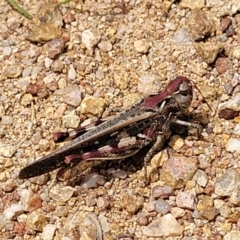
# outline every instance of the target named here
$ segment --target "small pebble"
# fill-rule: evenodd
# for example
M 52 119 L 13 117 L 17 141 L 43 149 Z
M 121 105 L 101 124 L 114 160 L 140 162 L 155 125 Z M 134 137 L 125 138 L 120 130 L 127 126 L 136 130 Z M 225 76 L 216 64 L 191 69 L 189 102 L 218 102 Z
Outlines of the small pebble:
M 11 145 L 12 144 L 8 144 L 0 143 L 0 156 L 6 157 L 9 158 L 7 157 L 12 157 L 13 155 L 16 151 L 16 147 Z
M 162 199 L 158 199 L 160 200 L 155 201 L 155 210 L 159 213 L 163 215 L 167 213 L 171 210 L 171 206 L 164 200 Z
M 192 43 L 192 39 L 188 33 L 185 29 L 178 29 L 177 32 L 176 30 L 172 39 L 173 43 L 174 43 L 178 45 L 185 45 L 190 44 Z
M 59 6 L 53 3 L 44 3 L 41 8 L 37 12 L 35 17 L 28 25 L 29 33 L 27 37 L 30 41 L 42 43 L 47 42 L 60 37 L 62 33 L 62 25 L 63 25 L 61 12 L 60 11 Z
M 97 45 L 101 38 L 101 36 L 97 29 L 87 29 L 82 32 L 82 41 L 85 45 L 88 50 L 91 50 L 93 47 Z
M 201 170 L 197 170 L 197 171 L 194 176 L 193 179 L 193 181 L 196 181 L 201 187 L 205 187 L 207 185 L 208 181 L 208 177 L 205 171 Z
M 24 210 L 22 205 L 17 203 L 13 203 L 15 204 L 12 204 L 4 210 L 3 215 L 4 215 L 6 219 L 11 220 L 15 219 L 17 216 L 21 214 Z
M 170 138 L 169 145 L 171 147 L 176 151 L 181 149 L 184 145 L 184 140 L 178 135 L 174 135 Z
M 224 240 L 239 240 L 240 238 L 240 231 L 238 230 L 232 230 L 228 231 L 228 233 L 224 236 Z
M 233 132 L 233 133 L 240 136 L 240 123 L 239 123 L 234 127 Z
M 110 41 L 102 41 L 98 43 L 98 46 L 102 52 L 108 52 L 112 50 L 112 45 Z
M 219 196 L 231 196 L 232 193 L 238 189 L 240 179 L 240 175 L 237 170 L 238 169 L 228 169 L 227 171 L 218 178 L 215 184 L 215 193 Z
M 196 8 L 200 9 L 204 7 L 205 7 L 205 1 L 203 0 L 197 0 L 199 1 L 191 0 L 183 0 L 180 2 L 180 6 L 182 6 L 184 8 L 196 9 Z
M 32 94 L 30 95 L 35 95 L 33 96 L 37 95 L 38 92 L 40 88 L 39 85 L 35 84 L 31 84 L 27 86 L 26 92 Z
M 63 89 L 56 90 L 54 93 L 55 95 L 63 97 L 63 101 L 67 104 L 74 107 L 78 107 L 80 104 L 82 99 L 81 95 L 81 91 L 80 87 L 75 84 L 67 86 Z
M 2 50 L 3 54 L 3 55 L 8 56 L 10 56 L 12 52 L 12 48 L 10 46 L 6 46 L 5 48 L 4 46 Z
M 142 53 L 147 53 L 150 47 L 149 43 L 146 39 L 142 39 L 140 40 L 136 40 L 134 43 L 134 47 L 137 52 Z
M 56 201 L 60 201 L 67 202 L 72 196 L 75 190 L 73 190 L 75 189 L 69 186 L 61 187 L 58 185 L 56 185 L 50 189 L 49 193 L 49 197 L 55 200 Z
M 33 229 L 33 230 L 42 232 L 44 227 L 47 225 L 47 221 L 46 216 L 36 211 L 35 211 L 31 212 L 31 213 L 27 215 L 26 225 L 31 229 Z
M 230 52 L 229 55 L 234 58 L 240 60 L 240 47 L 238 46 L 234 46 L 236 47 L 232 47 Z
M 184 216 L 185 214 L 185 210 L 181 208 L 177 207 L 172 207 L 174 208 L 170 208 L 172 209 L 170 210 L 172 215 L 176 218 L 179 218 Z
M 134 196 L 130 194 L 127 193 L 122 195 L 121 204 L 122 208 L 126 210 L 128 212 L 132 214 L 136 213 L 143 205 L 143 198 L 139 196 Z
M 62 119 L 63 126 L 67 128 L 77 128 L 79 126 L 80 122 L 80 117 L 74 114 L 76 113 L 72 112 L 68 114 L 63 116 Z
M 54 236 L 55 232 L 57 228 L 57 226 L 53 224 L 48 224 L 43 227 L 42 238 L 44 240 L 52 240 Z
M 53 60 L 47 57 L 46 56 L 44 63 L 45 63 L 45 67 L 47 68 L 51 68 L 50 67 L 53 62 Z
M 188 180 L 192 178 L 196 171 L 198 162 L 197 159 L 190 157 L 185 157 L 181 155 L 177 155 L 179 156 L 172 156 L 165 162 L 164 163 L 162 168 L 160 171 L 160 179 L 165 182 L 165 184 L 173 188 L 178 188 L 184 185 Z
M 151 67 L 147 57 L 146 55 L 142 55 L 141 64 L 142 62 L 142 69 L 145 71 L 149 69 Z
M 215 32 L 215 25 L 213 24 L 213 20 L 207 15 L 205 11 L 199 8 L 194 8 L 196 9 L 193 9 L 186 20 L 187 20 L 187 27 L 189 32 L 195 41 L 197 40 L 201 40 L 205 37 L 209 36 Z
M 68 73 L 68 79 L 70 80 L 74 80 L 76 78 L 77 74 L 73 66 L 74 65 L 70 65 Z
M 152 197 L 157 198 L 166 198 L 170 196 L 172 192 L 172 188 L 168 186 L 154 186 L 151 191 L 151 193 Z
M 108 171 L 108 174 L 111 174 L 114 178 L 125 179 L 127 177 L 127 173 L 126 172 L 122 170 L 117 170 L 113 169 L 110 171 Z
M 73 14 L 69 13 L 68 13 L 64 15 L 63 18 L 64 22 L 67 24 L 68 24 L 76 20 L 75 16 Z
M 51 70 L 55 72 L 62 72 L 62 71 L 64 67 L 64 66 L 63 62 L 57 59 L 56 60 L 52 62 L 51 66 Z
M 225 18 L 222 18 L 220 23 L 220 27 L 223 32 L 227 29 L 232 22 L 231 18 L 227 17 L 223 17 Z
M 140 211 L 137 215 L 137 221 L 136 219 L 137 223 L 141 226 L 145 226 L 149 223 L 148 220 L 148 219 L 145 213 L 141 212 Z
M 8 116 L 4 115 L 6 116 L 2 116 L 2 119 L 1 124 L 4 125 L 12 125 L 14 122 L 14 118 L 12 116 Z
M 102 69 L 103 68 L 98 68 L 98 70 L 96 72 L 96 78 L 100 80 L 102 80 L 104 77 L 104 73 Z
M 54 119 L 62 118 L 65 111 L 66 111 L 67 107 L 68 106 L 64 103 L 60 104 L 59 106 L 54 113 L 53 118 Z
M 92 173 L 90 174 L 86 174 L 86 175 L 83 181 L 80 186 L 80 188 L 86 189 L 91 188 L 95 188 L 99 186 L 104 185 L 105 181 L 105 180 L 104 176 L 100 175 L 99 175 L 96 173 Z
M 161 82 L 156 75 L 143 75 L 139 77 L 138 82 L 138 92 L 139 92 L 146 96 L 151 94 L 154 93 L 159 92 L 162 87 L 162 83 Z
M 99 197 L 97 200 L 97 207 L 101 209 L 102 210 L 107 209 L 110 204 L 109 199 L 106 197 Z
M 221 53 L 223 49 L 223 45 L 219 42 L 200 42 L 195 44 L 195 48 L 198 54 L 202 59 L 204 61 L 208 64 L 209 64 L 213 63 L 216 59 L 218 55 L 219 54 Z
M 193 210 L 195 209 L 195 205 L 196 193 L 194 189 L 189 190 L 184 192 L 180 192 L 177 196 L 176 199 L 176 203 L 179 208 L 185 208 Z
M 23 79 L 24 78 L 30 76 L 32 69 L 29 67 L 25 68 L 24 67 L 22 74 Z
M 240 146 L 239 148 L 240 144 L 240 140 L 236 138 L 231 138 L 227 141 L 226 146 L 226 150 L 229 152 L 234 152 L 232 153 L 237 152 L 235 153 L 240 154 Z
M 108 217 L 107 219 L 103 214 L 100 214 L 98 217 L 99 221 L 101 225 L 101 230 L 102 228 L 103 233 L 106 233 L 110 231 L 110 225 L 108 221 Z
M 179 224 L 175 218 L 169 213 L 152 221 L 148 226 L 144 227 L 143 228 L 143 233 L 145 236 L 154 237 L 163 237 L 178 236 L 182 235 L 184 228 L 183 226 Z
M 0 182 L 5 182 L 7 180 L 7 176 L 5 170 L 4 172 L 0 172 Z
M 7 77 L 8 78 L 16 78 L 21 76 L 22 75 L 23 67 L 18 64 L 19 65 L 7 65 L 3 70 L 3 76 Z
M 27 94 L 29 93 L 25 94 L 22 96 L 21 103 L 23 106 L 27 106 L 30 105 L 33 100 L 32 94 Z
M 81 113 L 88 116 L 94 116 L 99 117 L 103 113 L 104 109 L 105 102 L 103 98 L 98 98 L 91 96 L 86 96 L 83 100 L 81 104 Z
M 208 207 L 205 208 L 201 214 L 201 216 L 205 218 L 210 221 L 214 219 L 219 212 L 216 208 L 208 206 Z

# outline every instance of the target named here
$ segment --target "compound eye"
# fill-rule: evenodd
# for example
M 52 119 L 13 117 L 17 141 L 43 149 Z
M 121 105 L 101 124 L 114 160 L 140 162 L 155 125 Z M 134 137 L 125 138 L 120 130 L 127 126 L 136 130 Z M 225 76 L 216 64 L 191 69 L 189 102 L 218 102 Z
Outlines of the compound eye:
M 188 95 L 189 93 L 189 86 L 187 82 L 182 82 L 179 86 L 179 93 L 183 95 Z

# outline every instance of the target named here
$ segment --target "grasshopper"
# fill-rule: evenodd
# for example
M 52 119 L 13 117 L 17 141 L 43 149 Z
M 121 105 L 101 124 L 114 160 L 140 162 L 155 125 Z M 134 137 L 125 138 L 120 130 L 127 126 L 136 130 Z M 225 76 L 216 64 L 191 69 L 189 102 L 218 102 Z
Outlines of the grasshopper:
M 55 142 L 63 141 L 71 137 L 72 140 L 59 149 L 32 163 L 27 166 L 20 171 L 19 178 L 23 179 L 30 178 L 41 175 L 62 167 L 68 167 L 73 166 L 82 161 L 99 160 L 97 161 L 124 159 L 135 154 L 145 147 L 150 145 L 150 149 L 144 159 L 144 166 L 146 166 L 153 156 L 156 153 L 162 149 L 165 142 L 171 136 L 173 127 L 188 126 L 199 128 L 199 124 L 188 122 L 189 116 L 188 108 L 191 104 L 193 96 L 193 87 L 197 88 L 194 82 L 183 76 L 179 76 L 168 84 L 165 90 L 155 95 L 152 95 L 141 100 L 128 109 L 118 114 L 106 121 L 99 119 L 94 126 L 79 128 L 69 133 L 63 132 L 57 133 L 53 136 Z

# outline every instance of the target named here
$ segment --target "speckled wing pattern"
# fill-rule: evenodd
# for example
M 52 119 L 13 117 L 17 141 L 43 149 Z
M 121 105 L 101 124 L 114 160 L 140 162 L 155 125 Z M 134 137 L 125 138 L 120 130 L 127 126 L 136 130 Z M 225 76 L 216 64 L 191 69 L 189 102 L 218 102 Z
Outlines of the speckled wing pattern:
M 150 160 L 154 153 L 162 148 L 164 142 L 168 139 L 171 134 L 171 124 L 181 118 L 185 119 L 188 112 L 187 110 L 191 103 L 192 99 L 192 82 L 188 79 L 184 77 L 179 77 L 169 83 L 165 90 L 156 95 L 145 98 L 138 102 L 130 108 L 120 113 L 106 121 L 99 119 L 95 124 L 88 127 L 78 129 L 69 133 L 58 133 L 54 135 L 54 140 L 57 142 L 70 138 L 75 138 L 57 150 L 42 158 L 28 165 L 20 171 L 19 178 L 29 178 L 41 175 L 62 167 L 68 167 L 84 160 L 103 160 L 122 159 L 134 155 L 145 146 L 150 145 L 150 149 L 144 160 L 146 163 Z

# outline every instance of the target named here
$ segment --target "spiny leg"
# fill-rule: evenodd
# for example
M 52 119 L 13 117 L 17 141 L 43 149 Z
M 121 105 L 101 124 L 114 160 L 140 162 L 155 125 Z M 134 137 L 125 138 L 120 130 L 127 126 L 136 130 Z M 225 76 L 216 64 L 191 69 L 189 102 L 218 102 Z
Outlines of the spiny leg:
M 147 166 L 150 161 L 156 152 L 159 152 L 163 147 L 166 141 L 170 137 L 172 133 L 171 128 L 170 129 L 171 124 L 175 124 L 190 127 L 196 129 L 198 134 L 200 134 L 202 131 L 202 127 L 201 125 L 197 123 L 193 123 L 177 119 L 173 118 L 171 120 L 171 113 L 168 118 L 165 122 L 167 123 L 162 126 L 162 130 L 157 132 L 156 133 L 156 140 L 154 144 L 151 148 L 146 155 L 144 159 L 144 164 L 145 178 L 145 182 L 147 179 Z M 149 178 L 148 180 L 147 182 L 149 182 Z M 151 136 L 152 138 L 154 137 L 152 136 Z
M 156 154 L 156 152 L 158 152 L 162 149 L 164 145 L 166 140 L 170 137 L 171 133 L 171 131 L 170 129 L 166 131 L 164 132 L 166 133 L 162 132 L 158 132 L 157 135 L 156 140 L 154 144 L 151 148 L 146 155 L 144 159 L 144 168 L 145 174 L 144 172 L 145 177 L 144 177 L 146 182 L 149 182 L 149 179 L 147 177 L 147 166 L 152 158 L 153 158 L 154 154 Z
M 150 140 L 151 138 L 151 143 L 155 138 L 155 141 L 153 145 L 148 152 L 144 158 L 144 173 L 145 177 L 144 177 L 146 182 L 149 182 L 149 178 L 147 181 L 147 166 L 150 161 L 156 152 L 161 150 L 162 149 L 165 142 L 170 136 L 172 132 L 170 126 L 171 119 L 172 117 L 172 113 L 170 113 L 165 120 L 163 125 L 161 122 L 159 124 L 159 119 L 155 122 L 153 123 L 152 127 L 147 130 L 146 135 Z

